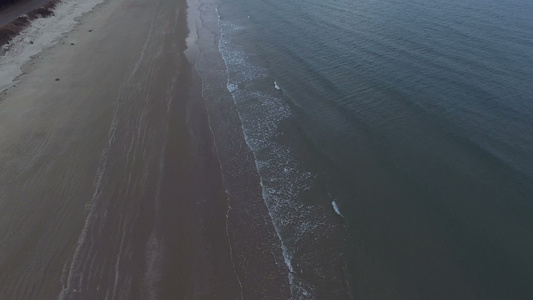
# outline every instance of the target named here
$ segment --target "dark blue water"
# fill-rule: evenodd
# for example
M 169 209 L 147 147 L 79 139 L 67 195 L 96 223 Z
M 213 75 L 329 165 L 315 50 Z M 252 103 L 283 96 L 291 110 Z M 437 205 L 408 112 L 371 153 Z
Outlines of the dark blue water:
M 533 2 L 522 0 L 498 1 L 420 1 L 374 0 L 351 1 L 221 0 L 218 9 L 221 37 L 219 47 L 227 69 L 227 86 L 239 115 L 247 145 L 253 152 L 257 171 L 260 176 L 264 200 L 281 245 L 293 299 L 529 299 L 533 293 Z

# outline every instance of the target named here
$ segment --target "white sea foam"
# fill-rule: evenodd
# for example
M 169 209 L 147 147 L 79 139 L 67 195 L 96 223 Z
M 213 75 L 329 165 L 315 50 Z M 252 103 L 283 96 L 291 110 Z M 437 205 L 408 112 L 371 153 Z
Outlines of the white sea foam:
M 237 85 L 228 83 L 227 86 L 228 91 L 231 93 L 232 93 L 238 89 Z
M 64 0 L 58 4 L 54 11 L 54 15 L 49 17 L 36 19 L 31 22 L 28 28 L 24 29 L 18 37 L 15 37 L 9 45 L 4 45 L 2 49 L 5 53 L 0 59 L 0 92 L 14 85 L 16 77 L 22 74 L 21 67 L 26 63 L 34 56 L 38 54 L 43 50 L 52 46 L 58 42 L 64 33 L 66 33 L 73 29 L 76 24 L 76 19 L 85 13 L 90 11 L 97 5 L 103 2 L 103 0 Z
M 274 81 L 274 85 L 277 90 L 281 90 L 281 89 L 277 83 L 277 81 Z
M 344 218 L 344 217 L 340 211 L 340 210 L 336 202 L 334 201 L 331 202 L 331 203 L 335 212 L 335 213 Z

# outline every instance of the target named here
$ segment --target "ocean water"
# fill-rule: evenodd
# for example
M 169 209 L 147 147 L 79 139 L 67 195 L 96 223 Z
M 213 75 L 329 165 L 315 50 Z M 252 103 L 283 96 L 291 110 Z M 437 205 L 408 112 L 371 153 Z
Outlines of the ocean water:
M 527 299 L 533 292 L 533 145 L 533 3 L 525 0 L 497 1 L 399 1 L 395 0 L 359 1 L 207 0 L 203 2 L 205 31 L 199 30 L 197 45 L 201 53 L 195 66 L 203 80 L 204 92 L 228 193 L 248 188 L 237 181 L 248 173 L 259 176 L 262 197 L 272 226 L 272 253 L 277 256 L 281 272 L 285 272 L 291 297 L 298 299 Z M 240 131 L 252 158 L 226 162 L 232 157 L 241 157 L 234 144 L 239 137 L 234 131 Z M 222 58 L 209 61 L 207 57 L 216 47 Z M 233 245 L 243 244 L 247 241 L 234 236 Z M 229 107 L 232 114 L 220 114 L 220 107 Z M 236 261 L 247 261 L 245 252 Z M 247 285 L 243 274 L 241 284 Z

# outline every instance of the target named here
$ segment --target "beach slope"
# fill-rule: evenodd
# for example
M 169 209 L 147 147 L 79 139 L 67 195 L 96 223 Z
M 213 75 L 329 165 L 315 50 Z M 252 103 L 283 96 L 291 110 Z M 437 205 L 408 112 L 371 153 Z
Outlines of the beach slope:
M 15 85 L 0 95 L 0 270 L 0 299 L 160 299 L 207 298 L 234 299 L 240 296 L 239 284 L 232 267 L 225 223 L 227 205 L 219 167 L 212 144 L 199 82 L 183 54 L 187 34 L 186 1 L 115 0 L 106 2 L 80 19 L 79 24 L 58 43 L 26 64 Z

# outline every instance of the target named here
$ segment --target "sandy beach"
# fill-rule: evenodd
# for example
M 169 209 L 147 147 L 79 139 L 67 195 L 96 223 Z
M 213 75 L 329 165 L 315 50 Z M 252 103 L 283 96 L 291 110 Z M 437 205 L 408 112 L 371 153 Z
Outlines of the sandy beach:
M 186 1 L 132 1 L 115 0 L 106 2 L 80 19 L 79 25 L 56 45 L 40 54 L 24 66 L 15 86 L 2 93 L 0 102 L 0 299 L 185 299 L 236 299 L 240 294 L 239 283 L 232 266 L 225 222 L 227 205 L 218 162 L 213 147 L 200 87 L 200 81 L 183 54 L 187 34 Z

